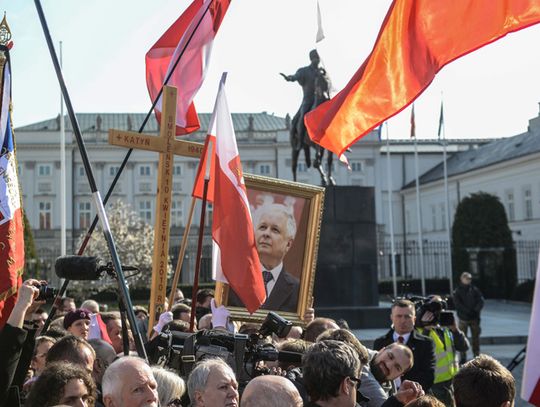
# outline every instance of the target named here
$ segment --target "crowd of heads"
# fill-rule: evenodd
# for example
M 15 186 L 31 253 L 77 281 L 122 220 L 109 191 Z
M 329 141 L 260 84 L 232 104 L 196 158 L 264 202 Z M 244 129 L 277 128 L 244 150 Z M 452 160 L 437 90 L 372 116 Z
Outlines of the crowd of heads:
M 248 379 L 236 376 L 235 371 L 224 359 L 208 355 L 195 363 L 189 371 L 175 370 L 162 366 L 152 365 L 136 355 L 132 337 L 124 341 L 120 315 L 116 312 L 100 312 L 103 308 L 95 300 L 87 300 L 77 309 L 74 299 L 68 299 L 60 319 L 53 322 L 46 333 L 35 338 L 28 376 L 22 391 L 26 399 L 25 406 L 53 406 L 57 405 L 117 407 L 121 406 L 148 407 L 166 406 L 177 407 L 190 405 L 196 407 L 217 406 L 267 407 L 283 406 L 299 407 L 305 405 L 323 406 L 330 405 L 353 407 L 366 401 L 361 391 L 361 384 L 366 371 L 380 384 L 391 383 L 405 374 L 414 364 L 414 357 L 410 348 L 398 341 L 378 350 L 368 350 L 341 320 L 339 324 L 331 318 L 316 318 L 310 312 L 304 327 L 294 327 L 284 339 L 273 336 L 264 339 L 265 343 L 273 345 L 279 351 L 303 355 L 300 361 L 258 362 L 265 367 L 259 370 L 265 374 Z M 515 382 L 509 371 L 491 357 L 482 355 L 463 365 L 453 380 L 456 407 L 489 406 L 511 407 L 515 396 Z M 415 324 L 415 305 L 406 299 L 394 302 L 391 311 L 391 319 L 396 332 L 407 331 Z M 171 308 L 172 319 L 166 324 L 166 328 L 186 332 L 189 328 L 191 309 L 180 290 L 175 294 L 176 303 Z M 201 290 L 195 299 L 200 329 L 212 329 L 211 301 L 214 297 L 212 290 Z M 402 385 L 411 395 L 402 404 L 410 407 L 439 406 L 445 405 L 431 395 L 425 395 L 421 387 L 406 381 Z M 105 337 L 92 337 L 91 326 L 98 314 Z M 254 335 L 260 327 L 255 323 L 246 323 L 238 327 L 238 332 Z M 42 307 L 32 313 L 34 328 L 41 329 Z M 137 320 L 143 323 L 148 320 L 148 311 L 137 305 Z M 130 355 L 125 355 L 124 342 L 129 343 Z

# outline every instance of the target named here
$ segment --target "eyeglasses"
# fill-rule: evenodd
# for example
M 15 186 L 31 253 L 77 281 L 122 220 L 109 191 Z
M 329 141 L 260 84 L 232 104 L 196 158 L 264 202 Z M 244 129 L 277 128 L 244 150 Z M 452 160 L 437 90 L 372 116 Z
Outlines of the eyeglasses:
M 182 407 L 181 400 L 178 398 L 171 400 L 167 405 L 167 407 Z

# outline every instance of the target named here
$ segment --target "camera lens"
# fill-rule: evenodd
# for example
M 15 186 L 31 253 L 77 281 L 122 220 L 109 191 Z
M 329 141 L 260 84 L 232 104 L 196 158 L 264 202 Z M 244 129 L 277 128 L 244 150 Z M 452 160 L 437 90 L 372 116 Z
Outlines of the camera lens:
M 54 299 L 57 293 L 56 289 L 45 284 L 44 284 L 40 286 L 39 290 L 39 294 L 37 298 L 35 299 L 38 301 L 46 301 Z

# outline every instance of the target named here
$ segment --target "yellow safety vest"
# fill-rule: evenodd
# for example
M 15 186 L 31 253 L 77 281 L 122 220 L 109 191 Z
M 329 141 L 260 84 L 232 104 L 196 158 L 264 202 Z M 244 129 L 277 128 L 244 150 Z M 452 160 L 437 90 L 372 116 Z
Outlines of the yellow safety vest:
M 435 329 L 431 329 L 428 336 L 434 341 L 435 345 L 436 363 L 434 384 L 444 382 L 452 379 L 456 374 L 458 370 L 458 366 L 455 355 L 453 345 L 453 338 L 449 329 L 443 329 L 442 331 L 444 335 L 444 344 Z

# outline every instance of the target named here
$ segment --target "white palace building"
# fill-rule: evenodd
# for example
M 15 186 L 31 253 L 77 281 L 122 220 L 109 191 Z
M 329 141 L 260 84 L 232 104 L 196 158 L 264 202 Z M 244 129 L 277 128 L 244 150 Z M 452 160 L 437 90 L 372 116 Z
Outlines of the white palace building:
M 534 277 L 540 238 L 540 116 L 531 120 L 526 133 L 503 139 L 468 139 L 448 141 L 448 169 L 452 215 L 459 200 L 474 192 L 484 191 L 497 195 L 505 206 L 518 250 L 518 280 L 523 281 Z M 379 279 L 390 279 L 388 205 L 392 203 L 399 278 L 418 277 L 419 273 L 413 254 L 417 243 L 414 147 L 412 140 L 390 140 L 392 191 L 388 194 L 386 143 L 378 140 L 375 131 L 353 146 L 348 156 L 351 166 L 350 171 L 335 158 L 333 175 L 339 185 L 374 186 L 378 230 L 377 235 L 379 251 Z M 38 258 L 50 270 L 60 252 L 61 218 L 60 189 L 60 117 L 15 128 L 20 182 L 22 187 L 24 208 L 34 234 Z M 244 172 L 292 180 L 289 132 L 290 119 L 263 113 L 233 113 L 233 121 Z M 446 244 L 445 198 L 442 174 L 443 147 L 438 140 L 418 140 L 423 234 L 426 258 L 426 276 L 440 278 L 447 277 Z M 108 129 L 137 131 L 146 115 L 129 113 L 83 113 L 77 115 L 100 192 L 103 197 L 128 150 L 108 145 Z M 70 123 L 66 117 L 66 148 L 67 254 L 77 253 L 77 237 L 87 230 L 95 214 L 87 181 Z M 130 204 L 144 220 L 153 224 L 158 160 L 156 152 L 134 151 L 110 201 L 120 199 Z M 176 156 L 174 162 L 173 199 L 171 207 L 171 255 L 175 261 L 188 212 L 197 165 L 196 159 Z M 315 169 L 307 169 L 302 157 L 298 166 L 298 182 L 318 185 L 321 179 Z M 153 116 L 143 132 L 158 134 L 158 126 Z M 191 281 L 192 264 L 188 261 L 182 277 L 183 283 Z M 186 139 L 204 142 L 205 131 L 199 131 Z M 201 130 L 208 127 L 209 114 L 200 114 Z M 194 241 L 198 227 L 192 227 L 192 232 Z

